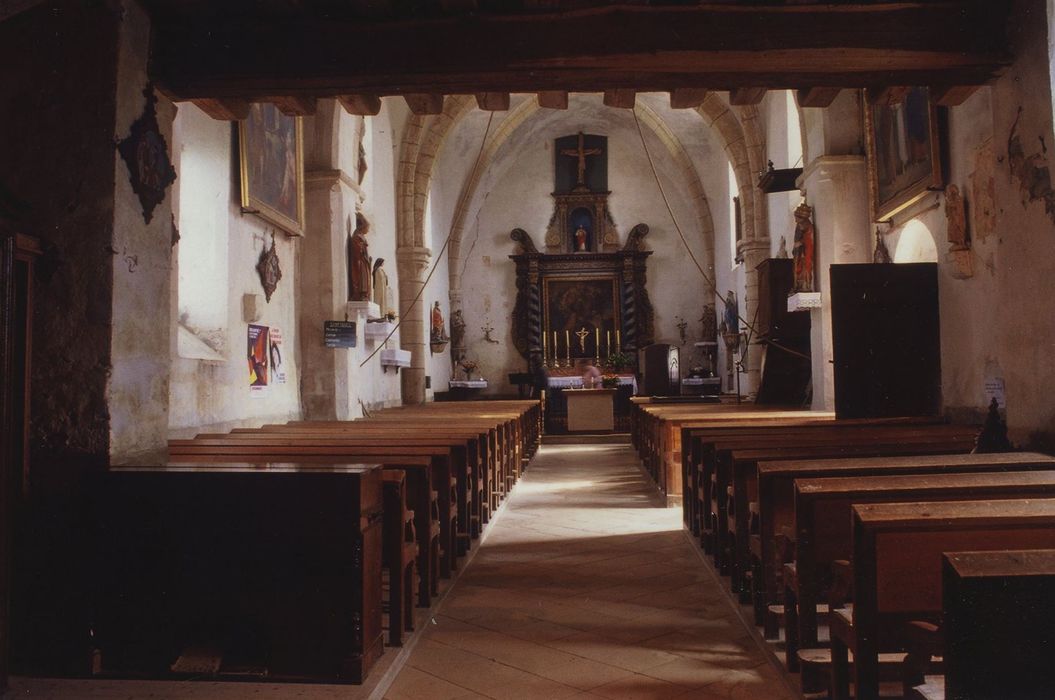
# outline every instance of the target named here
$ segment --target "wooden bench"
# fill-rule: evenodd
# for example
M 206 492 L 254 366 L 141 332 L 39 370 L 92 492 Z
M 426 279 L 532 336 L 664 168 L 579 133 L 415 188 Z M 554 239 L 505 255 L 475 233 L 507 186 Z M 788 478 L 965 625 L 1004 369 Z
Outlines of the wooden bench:
M 250 677 L 361 683 L 383 651 L 381 597 L 382 523 L 382 471 L 377 465 L 343 464 L 173 464 L 148 467 L 115 467 L 100 476 L 92 503 L 94 586 L 90 593 L 94 639 L 103 675 L 126 677 L 171 677 L 175 676 Z
M 1055 643 L 1052 636 L 1055 618 L 1055 550 L 1032 550 L 946 553 L 943 558 L 943 609 L 941 631 L 943 639 L 944 679 L 916 692 L 919 698 L 964 698 L 972 700 L 996 700 L 1007 698 L 1038 700 L 1051 697 L 1055 682 Z
M 264 463 L 283 459 L 306 464 L 331 464 L 356 460 L 370 460 L 380 463 L 387 469 L 398 469 L 407 472 L 407 493 L 409 503 L 415 514 L 415 529 L 418 539 L 419 606 L 429 607 L 432 597 L 438 594 L 445 555 L 444 542 L 450 543 L 449 524 L 444 528 L 441 507 L 445 500 L 450 513 L 450 488 L 438 492 L 436 484 L 451 483 L 446 460 L 435 454 L 435 447 L 387 447 L 374 445 L 337 447 L 273 446 L 266 445 L 246 446 L 233 445 L 225 446 L 218 440 L 219 445 L 181 444 L 194 441 L 171 441 L 178 444 L 170 448 L 173 459 L 202 464 L 216 464 L 254 460 Z M 449 532 L 444 539 L 445 528 Z
M 879 696 L 878 656 L 881 651 L 895 651 L 905 647 L 908 621 L 937 619 L 942 609 L 942 556 L 943 552 L 1027 549 L 1050 549 L 1055 547 L 1055 499 L 1023 499 L 1002 501 L 956 501 L 853 505 L 854 546 L 852 564 L 854 602 L 851 608 L 832 610 L 829 621 L 832 644 L 832 700 L 846 700 L 849 695 L 849 650 L 854 654 L 853 673 L 857 700 L 876 700 Z
M 384 469 L 383 474 L 383 499 L 384 507 L 382 564 L 388 572 L 389 588 L 389 645 L 402 646 L 404 632 L 414 631 L 413 609 L 416 572 L 415 563 L 418 553 L 417 537 L 414 526 L 414 511 L 407 508 L 406 489 L 406 473 L 400 470 Z
M 783 567 L 783 607 L 786 617 L 785 650 L 789 669 L 797 669 L 796 654 L 798 648 L 817 645 L 817 607 L 834 561 L 850 559 L 852 552 L 851 505 L 858 503 L 885 503 L 922 499 L 926 501 L 1008 499 L 1055 493 L 1055 458 L 1032 453 L 990 455 L 955 455 L 885 459 L 840 460 L 837 469 L 824 470 L 823 463 L 792 463 L 803 467 L 775 473 L 760 471 L 760 490 L 764 487 L 766 505 L 760 509 L 766 517 L 759 539 L 764 544 L 757 561 L 765 573 L 758 576 L 769 587 L 763 596 L 768 605 L 780 602 L 775 573 Z M 789 564 L 777 560 L 779 549 L 774 545 L 776 532 L 791 532 L 795 557 Z M 794 495 L 790 503 L 781 496 L 792 479 Z M 805 473 L 816 474 L 814 478 L 794 478 Z M 764 466 L 780 466 L 779 461 Z

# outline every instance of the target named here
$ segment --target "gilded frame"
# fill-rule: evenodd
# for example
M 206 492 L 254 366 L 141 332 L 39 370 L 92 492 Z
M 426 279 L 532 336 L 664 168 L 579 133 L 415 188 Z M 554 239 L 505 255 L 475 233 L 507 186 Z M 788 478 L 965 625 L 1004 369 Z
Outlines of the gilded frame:
M 291 235 L 304 236 L 305 219 L 303 122 L 300 117 L 285 116 L 271 103 L 254 103 L 251 108 L 249 119 L 238 121 L 238 138 L 242 212 L 255 214 Z M 263 147 L 269 138 L 270 144 L 285 149 Z M 293 183 L 287 183 L 286 177 L 292 171 Z M 265 122 L 276 128 L 265 128 Z
M 939 112 L 930 97 L 929 89 L 924 86 L 911 89 L 898 106 L 902 110 L 918 110 L 913 114 L 906 114 L 902 120 L 886 118 L 895 107 L 885 104 L 873 104 L 869 89 L 862 91 L 862 106 L 869 186 L 871 217 L 876 222 L 888 220 L 922 198 L 930 191 L 940 190 L 944 187 Z M 896 166 L 907 168 L 906 172 L 891 179 L 881 176 L 877 154 L 880 148 L 886 157 L 899 159 Z M 916 129 L 925 137 L 925 141 L 911 138 L 907 124 L 912 117 L 926 119 L 926 125 L 917 124 Z M 902 154 L 913 149 L 920 159 L 907 162 L 901 159 Z M 921 108 L 917 99 L 921 96 L 925 98 L 925 107 Z

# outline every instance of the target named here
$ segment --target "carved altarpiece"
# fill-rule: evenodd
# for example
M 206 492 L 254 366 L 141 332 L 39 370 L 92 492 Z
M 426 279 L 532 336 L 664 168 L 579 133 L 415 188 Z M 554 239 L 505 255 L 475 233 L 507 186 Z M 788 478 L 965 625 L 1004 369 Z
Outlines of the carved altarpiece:
M 549 311 L 546 307 L 546 290 L 555 283 L 582 282 L 584 286 L 610 280 L 613 292 L 613 316 L 610 327 L 606 326 L 602 332 L 600 352 L 593 338 L 600 328 L 597 324 L 583 323 L 590 335 L 585 351 L 581 352 L 571 331 L 573 347 L 571 358 L 600 356 L 603 360 L 608 350 L 608 330 L 619 331 L 618 349 L 634 358 L 638 349 L 652 343 L 654 339 L 654 312 L 646 289 L 647 275 L 646 264 L 651 251 L 640 250 L 636 237 L 634 246 L 613 252 L 544 254 L 533 250 L 534 246 L 522 245 L 524 252 L 510 256 L 516 266 L 517 295 L 512 317 L 514 346 L 526 360 L 543 358 L 543 331 L 548 332 L 546 353 L 549 359 L 554 355 L 552 332 L 558 330 L 558 354 L 561 359 L 567 358 L 564 329 L 548 328 Z M 526 235 L 520 229 L 513 231 L 512 238 L 518 241 Z M 616 351 L 615 333 L 611 345 L 612 352 Z M 640 225 L 634 229 L 648 230 Z

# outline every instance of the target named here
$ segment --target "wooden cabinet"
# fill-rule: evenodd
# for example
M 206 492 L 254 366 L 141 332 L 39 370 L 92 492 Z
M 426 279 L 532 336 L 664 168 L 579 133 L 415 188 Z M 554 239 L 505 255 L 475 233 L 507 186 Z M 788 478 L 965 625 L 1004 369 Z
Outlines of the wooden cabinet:
M 937 265 L 933 263 L 906 264 L 851 264 L 831 266 L 831 305 L 836 416 L 844 418 L 939 415 L 942 411 L 939 313 Z

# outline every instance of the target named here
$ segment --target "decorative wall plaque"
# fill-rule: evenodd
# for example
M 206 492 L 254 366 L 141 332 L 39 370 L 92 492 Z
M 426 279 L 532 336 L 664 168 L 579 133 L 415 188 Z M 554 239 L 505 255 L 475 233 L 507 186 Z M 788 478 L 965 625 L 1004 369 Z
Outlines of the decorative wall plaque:
M 150 84 L 143 90 L 146 101 L 143 113 L 132 125 L 128 136 L 116 145 L 129 170 L 131 187 L 141 202 L 145 223 L 150 224 L 154 210 L 164 199 L 166 190 L 176 179 L 176 172 L 170 160 L 165 140 L 160 131 L 156 113 L 156 97 Z
M 270 248 L 261 253 L 260 259 L 256 267 L 261 279 L 262 286 L 265 292 L 265 296 L 268 303 L 277 287 L 278 282 L 282 277 L 279 260 L 276 249 L 274 233 L 272 231 L 272 238 Z

